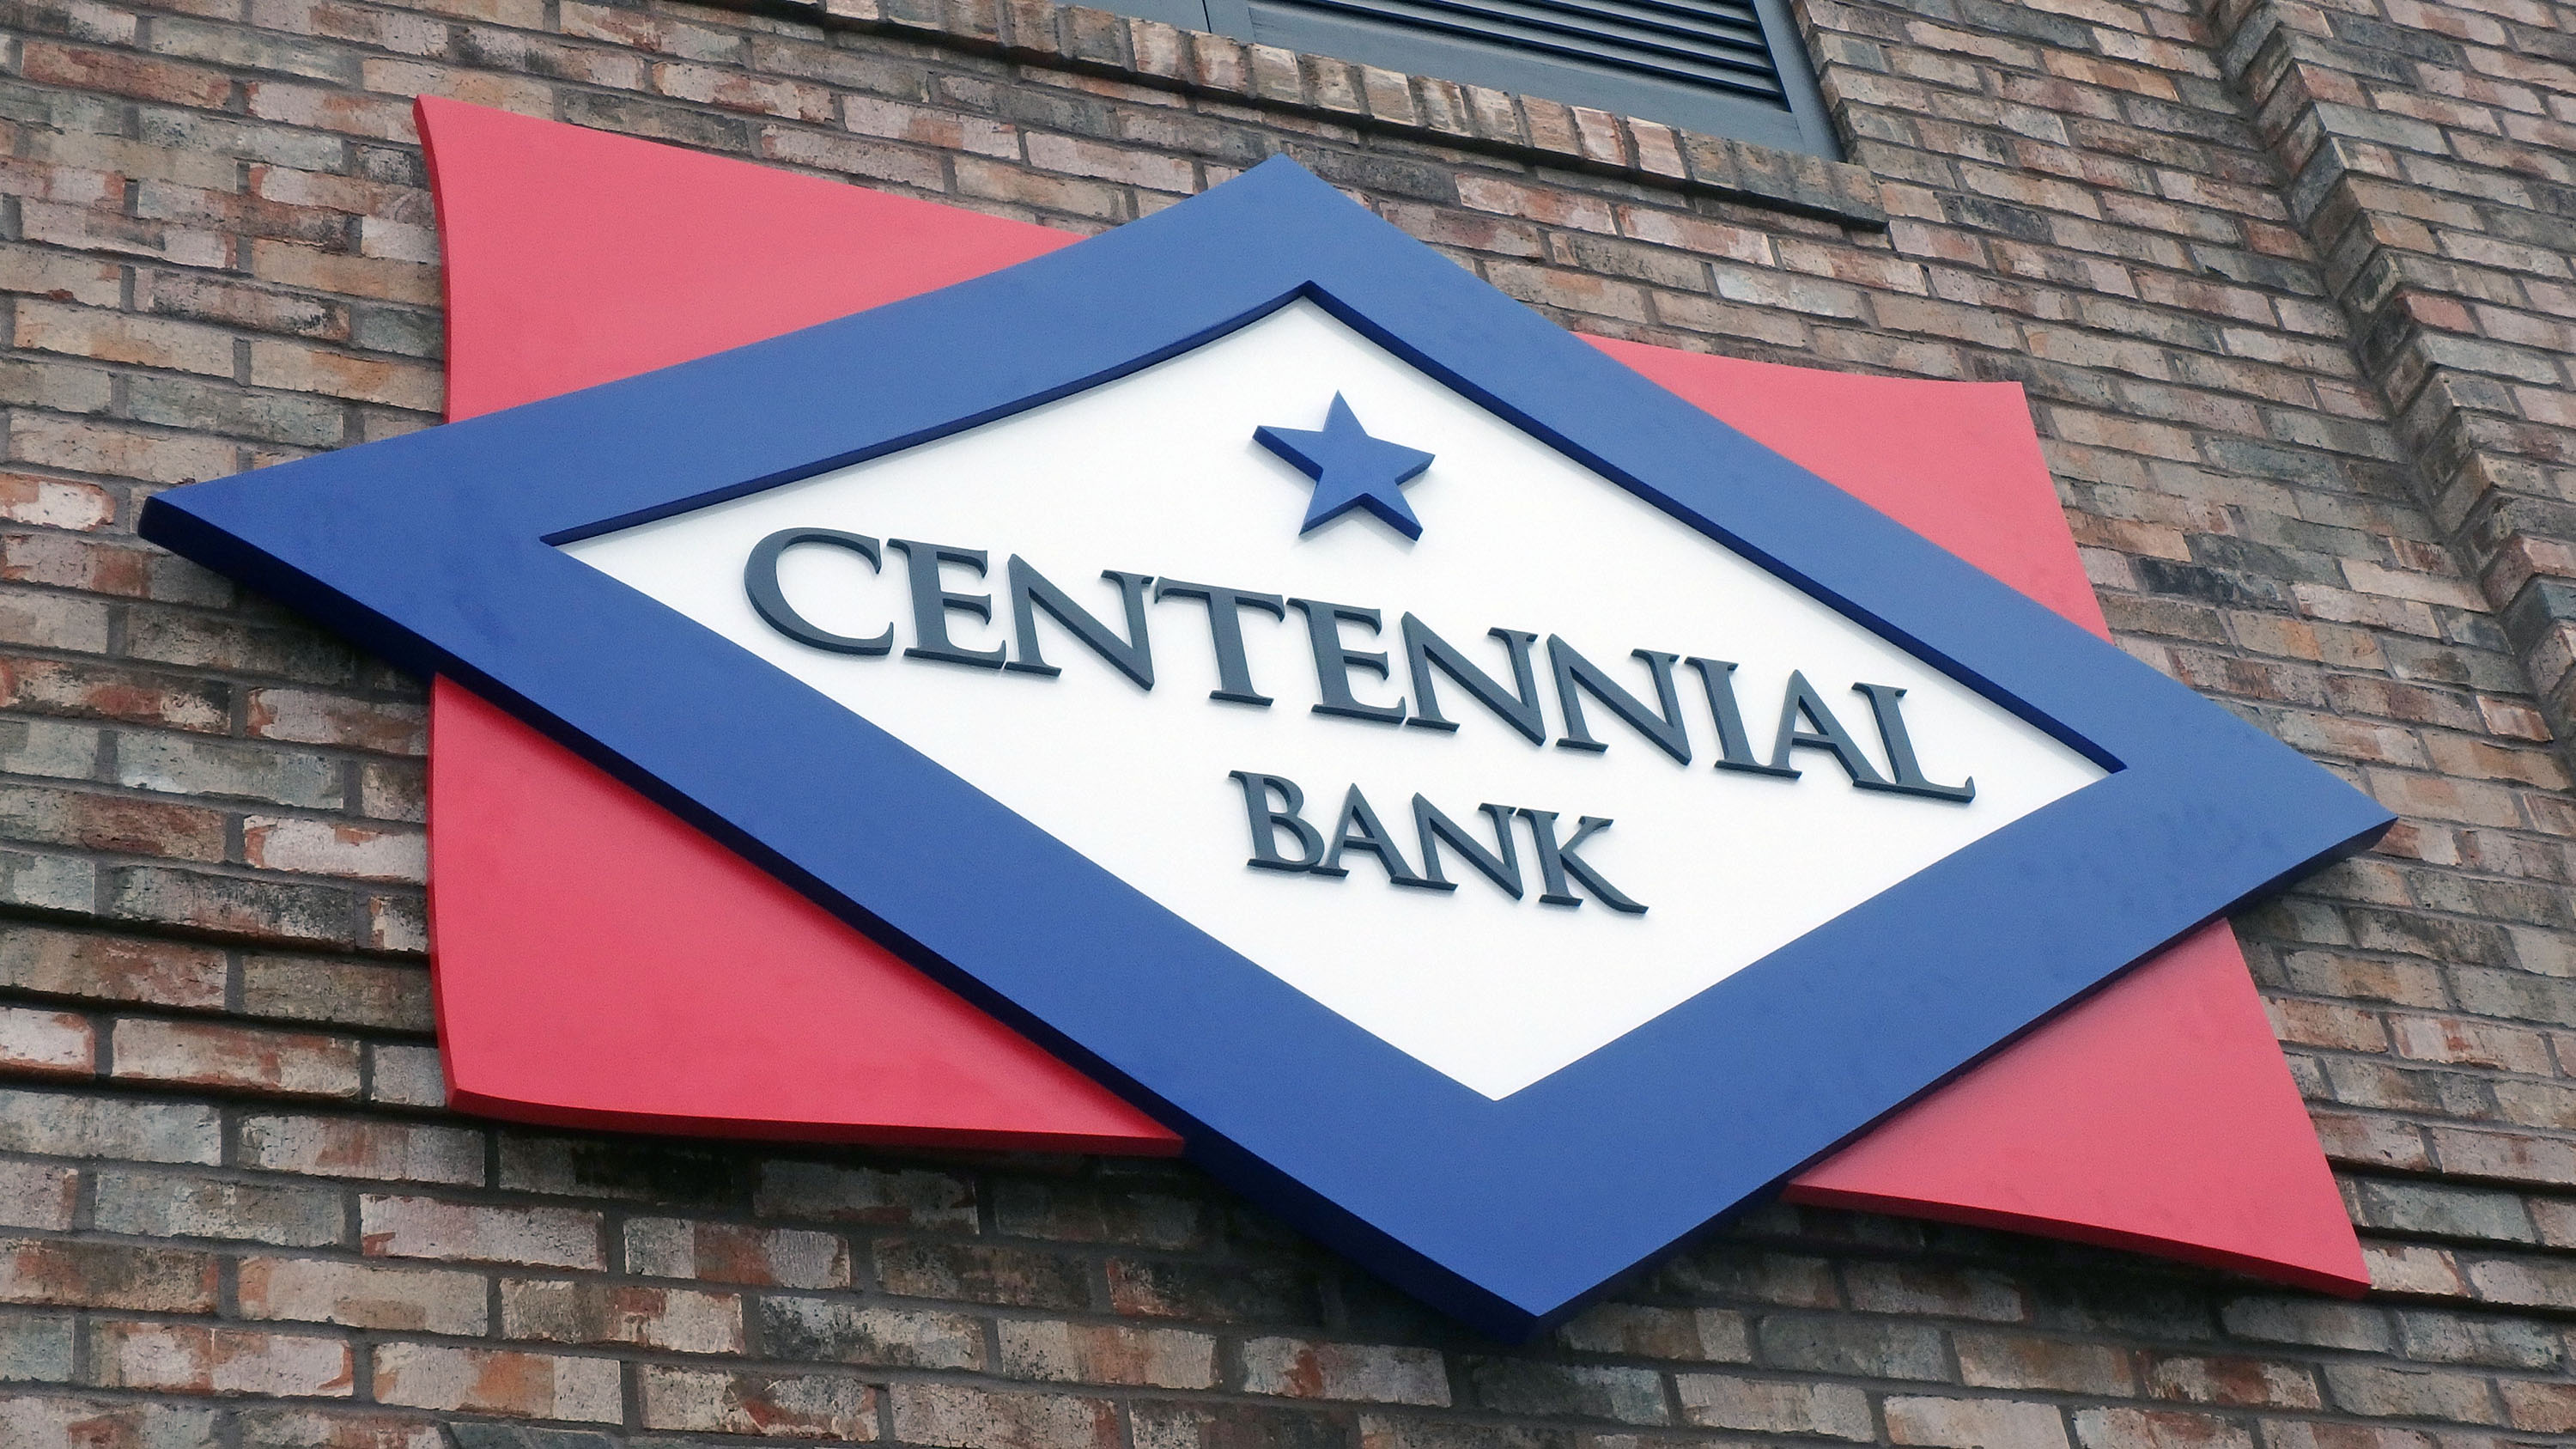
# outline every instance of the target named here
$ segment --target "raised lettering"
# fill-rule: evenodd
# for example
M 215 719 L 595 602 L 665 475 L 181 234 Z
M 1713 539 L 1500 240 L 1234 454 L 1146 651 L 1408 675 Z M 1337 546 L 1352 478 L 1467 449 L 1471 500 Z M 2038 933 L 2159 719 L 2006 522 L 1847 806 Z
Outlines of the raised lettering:
M 893 628 L 863 639 L 823 630 L 799 614 L 785 599 L 780 580 L 780 563 L 787 549 L 805 544 L 827 545 L 845 550 L 863 558 L 873 571 L 882 571 L 877 539 L 825 528 L 789 528 L 774 532 L 756 543 L 745 565 L 744 588 L 757 615 L 779 633 L 806 645 L 832 652 L 863 656 L 880 656 L 891 652 Z
M 1490 637 L 1502 640 L 1509 651 L 1515 684 L 1510 692 L 1408 611 L 1399 620 L 1414 693 L 1414 711 L 1407 724 L 1451 732 L 1458 727 L 1439 712 L 1431 670 L 1435 665 L 1505 722 L 1535 744 L 1545 743 L 1545 727 L 1531 656 L 1534 633 L 1497 627 L 1488 631 Z
M 1166 578 L 1157 581 L 1153 598 L 1158 602 L 1167 597 L 1195 598 L 1204 601 L 1219 675 L 1219 688 L 1209 693 L 1212 699 L 1267 708 L 1274 700 L 1258 692 L 1250 675 L 1239 613 L 1246 606 L 1267 613 L 1275 619 L 1285 619 L 1285 605 L 1282 597 Z
M 889 539 L 888 545 L 904 554 L 916 628 L 916 643 L 904 651 L 905 656 L 998 670 L 1004 665 L 1005 649 L 975 650 L 962 647 L 949 636 L 949 611 L 965 612 L 989 623 L 993 616 L 990 596 L 947 592 L 941 578 L 941 566 L 952 563 L 971 567 L 979 577 L 986 573 L 986 552 L 902 539 Z
M 1677 655 L 1641 649 L 1631 652 L 1649 665 L 1658 695 L 1660 715 L 1652 711 L 1561 638 L 1552 634 L 1548 640 L 1549 656 L 1566 734 L 1556 742 L 1559 747 L 1596 752 L 1607 748 L 1587 730 L 1578 691 L 1585 690 L 1679 763 L 1689 764 L 1691 752 L 1673 674 Z
M 1386 653 L 1352 650 L 1341 637 L 1340 624 L 1345 621 L 1364 623 L 1374 635 L 1381 629 L 1378 610 L 1292 597 L 1286 601 L 1304 616 L 1316 669 L 1321 702 L 1312 707 L 1315 713 L 1399 725 L 1407 715 L 1403 700 L 1387 706 L 1366 704 L 1353 696 L 1349 672 L 1354 667 L 1371 671 L 1383 679 L 1391 677 Z
M 1041 657 L 1034 618 L 1041 607 L 1078 640 L 1142 688 L 1150 690 L 1155 682 L 1143 595 L 1151 576 L 1110 570 L 1101 575 L 1119 587 L 1128 627 L 1128 636 L 1123 640 L 1015 553 L 1005 565 L 1019 655 L 1006 668 L 1051 677 L 1062 672 Z
M 1253 855 L 1247 862 L 1249 867 L 1287 872 L 1305 872 L 1313 869 L 1322 861 L 1326 845 L 1320 832 L 1301 816 L 1305 797 L 1298 784 L 1282 776 L 1237 770 L 1228 775 L 1241 786 L 1250 829 Z M 1280 830 L 1288 830 L 1299 843 L 1299 855 L 1293 858 L 1279 852 L 1277 837 Z M 1274 809 L 1270 797 L 1276 791 L 1281 804 Z

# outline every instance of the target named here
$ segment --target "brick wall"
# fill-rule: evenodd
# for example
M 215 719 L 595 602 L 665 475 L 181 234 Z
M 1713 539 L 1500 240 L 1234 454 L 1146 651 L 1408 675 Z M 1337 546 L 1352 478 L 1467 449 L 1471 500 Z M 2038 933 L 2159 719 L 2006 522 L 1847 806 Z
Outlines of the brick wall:
M 2224 0 L 1807 0 L 1802 21 L 1854 165 L 1790 158 L 1600 115 L 1016 0 L 846 0 L 744 11 L 555 0 L 7 1 L 0 28 L 0 1225 L 0 1444 L 93 1449 L 581 1449 L 850 1439 L 941 1445 L 1618 1449 L 1802 1439 L 2011 1448 L 2456 1449 L 2576 1438 L 2576 925 L 2568 895 L 2576 806 L 2551 726 L 2574 711 L 2576 11 L 2535 0 Z M 1579 329 L 1833 368 L 2021 381 L 2122 644 L 2344 772 L 2406 817 L 2385 846 L 2239 922 L 2373 1262 L 2376 1293 L 2350 1305 L 2124 1255 L 1867 1216 L 1775 1209 L 1695 1247 L 1542 1345 L 1507 1352 L 1466 1338 L 1178 1166 L 756 1149 L 505 1130 L 442 1112 L 422 965 L 421 686 L 131 535 L 152 489 L 427 425 L 439 406 L 436 241 L 406 100 L 424 89 L 1090 231 L 1135 216 L 1284 149 L 1500 286 Z

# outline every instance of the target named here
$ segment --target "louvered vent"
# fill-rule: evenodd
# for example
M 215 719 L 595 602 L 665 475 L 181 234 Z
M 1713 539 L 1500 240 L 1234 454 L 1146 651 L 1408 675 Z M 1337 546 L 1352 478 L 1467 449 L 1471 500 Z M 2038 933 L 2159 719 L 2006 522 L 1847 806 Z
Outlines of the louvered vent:
M 1084 0 L 1120 12 L 1290 50 L 1611 111 L 1738 140 L 1836 158 L 1840 153 L 1784 0 Z
M 1720 90 L 1787 108 L 1785 92 L 1760 20 L 1752 5 L 1715 0 L 1294 0 L 1294 9 L 1333 13 L 1583 62 L 1596 67 Z
M 1089 0 L 1128 12 L 1291 50 L 1612 111 L 1714 135 L 1832 157 L 1838 154 L 1824 107 L 1783 0 Z

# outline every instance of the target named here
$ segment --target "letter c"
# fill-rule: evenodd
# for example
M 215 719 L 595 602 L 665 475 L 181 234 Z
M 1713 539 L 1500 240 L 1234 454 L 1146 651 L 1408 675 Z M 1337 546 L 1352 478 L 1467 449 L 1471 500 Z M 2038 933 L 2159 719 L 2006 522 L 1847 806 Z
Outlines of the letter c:
M 845 549 L 864 558 L 874 571 L 882 568 L 877 539 L 826 528 L 798 527 L 779 530 L 762 539 L 750 553 L 744 572 L 744 586 L 750 602 L 763 621 L 782 634 L 801 643 L 831 652 L 872 657 L 890 653 L 894 636 L 891 627 L 871 638 L 855 638 L 825 631 L 800 615 L 787 602 L 780 586 L 780 560 L 787 549 L 804 543 L 822 544 Z

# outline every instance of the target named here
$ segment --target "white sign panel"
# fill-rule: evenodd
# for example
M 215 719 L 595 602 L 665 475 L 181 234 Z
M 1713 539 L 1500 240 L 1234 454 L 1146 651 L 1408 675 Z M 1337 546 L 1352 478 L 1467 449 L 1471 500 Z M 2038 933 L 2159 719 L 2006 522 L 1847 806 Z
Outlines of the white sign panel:
M 999 422 L 800 483 L 567 545 L 568 552 L 742 646 L 871 721 L 1341 1016 L 1487 1098 L 1506 1098 L 1927 866 L 2102 777 L 2097 765 L 1957 682 L 1431 379 L 1305 302 L 1159 365 Z M 932 606 L 952 651 L 1026 663 L 1011 607 L 1013 557 L 1133 646 L 1114 570 L 1161 581 L 1161 598 L 1140 583 L 1153 683 L 1145 688 L 1040 608 L 1033 633 L 1055 675 L 924 658 L 914 575 L 989 606 Z M 1300 533 L 1318 485 L 1255 430 L 1322 430 L 1337 395 L 1370 437 L 1433 456 L 1399 494 L 1421 528 L 1417 539 L 1361 507 Z M 875 563 L 846 547 L 802 546 L 775 555 L 780 590 L 795 616 L 832 635 L 893 638 L 887 654 L 838 653 L 790 638 L 752 606 L 744 568 L 763 540 L 790 529 L 832 529 L 884 543 Z M 1510 692 L 1515 647 L 1529 650 L 1545 744 L 1437 667 L 1426 709 L 1399 622 L 1408 615 Z M 1452 891 L 1402 886 L 1427 874 L 1417 798 L 1499 859 L 1501 821 L 1525 887 L 1515 899 L 1446 836 L 1431 842 Z M 1255 853 L 1302 857 L 1282 786 L 1291 781 L 1341 873 L 1252 868 Z M 1972 799 L 1858 787 L 1831 739 L 1838 728 L 1877 779 L 1973 788 Z M 1584 682 L 1606 678 L 1687 743 L 1688 764 Z M 1220 700 L 1219 635 L 1230 624 L 1260 704 Z M 1544 902 L 1539 856 L 1558 843 L 1575 852 L 1562 903 Z M 1285 608 L 1212 601 L 1175 583 L 1277 597 Z M 983 552 L 986 567 L 936 561 L 936 549 Z M 1784 723 L 1795 673 L 1812 705 Z M 1744 731 L 1730 750 L 1719 723 L 1731 705 Z M 1385 675 L 1343 656 L 1387 655 Z M 1375 823 L 1348 812 L 1355 786 Z M 1613 822 L 1576 840 L 1584 816 Z

